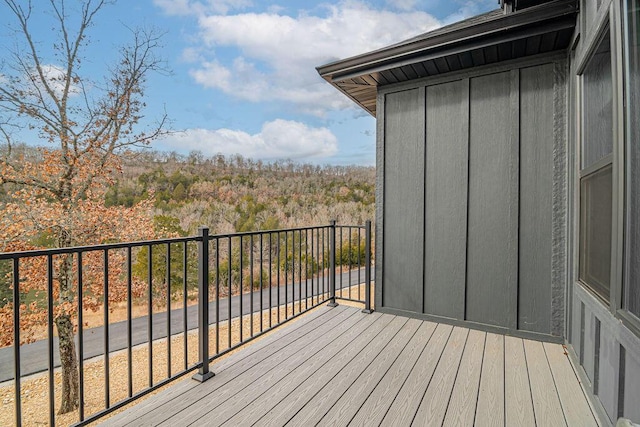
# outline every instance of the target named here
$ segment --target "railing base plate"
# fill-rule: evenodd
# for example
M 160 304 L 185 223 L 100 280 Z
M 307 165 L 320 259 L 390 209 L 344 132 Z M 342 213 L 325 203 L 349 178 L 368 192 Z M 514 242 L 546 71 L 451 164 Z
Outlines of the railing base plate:
M 336 302 L 330 302 L 326 305 L 329 307 L 337 307 L 339 304 Z
M 199 382 L 204 382 L 214 376 L 215 376 L 214 372 L 213 372 L 210 371 L 205 374 L 197 373 L 191 378 Z
M 363 308 L 362 313 L 369 314 L 373 313 L 375 311 L 372 309 L 364 309 Z

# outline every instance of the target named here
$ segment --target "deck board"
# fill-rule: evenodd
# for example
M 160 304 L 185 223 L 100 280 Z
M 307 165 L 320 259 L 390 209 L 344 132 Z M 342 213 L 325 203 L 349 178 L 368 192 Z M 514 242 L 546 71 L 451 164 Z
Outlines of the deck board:
M 395 317 L 391 323 L 383 330 L 379 336 L 366 347 L 354 358 L 349 361 L 330 381 L 326 383 L 312 396 L 314 404 L 306 405 L 291 418 L 287 424 L 292 426 L 309 425 L 315 425 L 327 412 L 337 400 L 360 376 L 366 369 L 388 345 L 393 345 L 404 338 L 406 334 L 415 332 L 405 326 L 408 322 L 408 318 Z M 399 334 L 401 339 L 396 339 Z
M 427 389 L 412 423 L 413 426 L 442 425 L 453 388 L 460 363 L 465 345 L 469 334 L 469 330 L 465 328 L 455 327 L 448 342 L 440 362 Z
M 358 348 L 361 340 L 370 339 L 370 335 L 378 329 L 383 329 L 386 319 L 378 323 L 377 327 L 371 327 L 375 321 L 379 321 L 381 316 L 379 314 L 375 316 L 365 316 L 363 320 L 337 339 L 314 355 L 312 359 L 292 372 L 283 380 L 275 384 L 267 391 L 252 389 L 252 394 L 256 397 L 246 409 L 235 414 L 232 418 L 223 420 L 229 425 L 250 425 L 256 422 L 265 414 L 290 394 L 300 384 L 317 372 L 322 372 L 327 364 L 339 357 L 345 355 Z
M 463 355 L 459 368 L 455 384 L 447 410 L 443 426 L 473 426 L 475 417 L 479 383 L 485 343 L 486 333 L 479 331 L 471 330 L 468 336 Z
M 535 425 L 535 419 L 529 381 L 529 374 L 527 370 L 527 363 L 524 350 L 523 339 L 507 336 L 505 338 L 505 422 L 507 426 L 526 425 Z
M 559 398 L 542 343 L 538 342 L 525 340 L 524 345 L 527 358 L 527 364 L 529 372 L 531 392 L 532 396 L 535 416 L 537 425 L 546 426 L 546 425 L 561 426 L 566 426 L 566 423 Z
M 311 345 L 317 340 L 320 346 L 337 337 L 342 329 L 337 326 L 348 327 L 358 320 L 359 316 L 349 310 L 345 310 L 318 326 L 316 330 L 301 337 L 270 357 L 262 360 L 245 369 L 227 369 L 217 374 L 217 381 L 202 383 L 208 389 L 206 394 L 198 393 L 197 400 L 186 398 L 194 402 L 187 411 L 183 410 L 171 414 L 158 425 L 165 424 L 169 426 L 180 425 L 186 425 L 204 417 L 209 419 L 208 413 L 260 379 L 264 380 L 275 379 L 284 374 L 283 370 L 278 368 L 285 360 L 288 367 L 290 363 L 296 363 L 315 347 Z M 151 416 L 150 421 L 154 424 L 165 415 L 158 411 Z M 224 382 L 225 387 L 220 387 L 220 383 Z
M 410 425 L 431 380 L 434 372 L 440 360 L 453 329 L 451 326 L 440 324 L 436 329 L 432 338 L 418 360 L 407 381 L 396 397 L 381 423 L 382 426 L 395 425 Z
M 369 366 L 364 369 L 358 378 L 330 409 L 320 421 L 317 425 L 331 427 L 331 426 L 348 424 L 358 410 L 367 399 L 368 395 L 378 384 L 396 361 L 399 355 L 403 353 L 423 322 L 416 319 L 410 319 L 403 327 L 389 344 L 375 359 Z
M 573 369 L 561 346 L 380 313 L 364 314 L 358 309 L 341 305 L 335 308 L 320 308 L 211 366 L 216 376 L 201 384 L 188 378 L 107 420 L 102 424 L 108 426 L 141 425 L 265 426 L 282 425 L 368 426 L 450 425 L 470 426 L 553 425 L 592 426 L 598 423 Z
M 562 404 L 562 408 L 568 425 L 579 425 L 587 427 L 598 426 L 590 407 L 581 388 L 576 374 L 563 347 L 558 344 L 544 343 L 544 347 L 555 382 L 560 400 Z
M 344 364 L 333 363 L 326 366 L 326 368 L 315 372 L 299 384 L 287 395 L 261 417 L 255 425 L 262 426 L 283 425 L 295 414 L 305 406 L 317 391 L 319 384 L 323 385 L 333 378 Z M 333 360 L 349 360 L 356 356 L 359 352 L 379 335 L 384 328 L 393 320 L 392 316 L 383 315 L 380 320 L 375 323 L 371 327 L 356 340 L 337 355 Z
M 427 322 L 423 322 L 423 324 L 393 365 L 373 391 L 367 398 L 364 404 L 358 407 L 352 408 L 358 413 L 350 420 L 351 425 L 362 426 L 378 425 L 384 417 L 399 391 L 406 381 L 409 375 L 425 348 L 428 344 L 438 324 Z
M 274 358 L 270 364 L 261 364 L 256 366 L 260 373 L 255 374 L 248 372 L 243 381 L 236 380 L 221 393 L 217 393 L 212 396 L 197 409 L 185 414 L 181 414 L 174 419 L 185 425 L 192 423 L 198 424 L 203 423 L 209 426 L 219 426 L 249 404 L 258 396 L 266 392 L 275 384 L 282 380 L 292 371 L 302 365 L 312 357 L 322 348 L 337 340 L 366 317 L 362 313 L 350 317 L 341 328 L 336 328 L 337 324 L 333 323 L 315 340 L 309 334 L 310 340 L 298 340 L 286 353 L 282 352 L 278 358 Z M 284 358 L 286 369 L 279 369 Z M 172 420 L 168 420 L 168 425 L 173 424 Z
M 486 339 L 485 349 L 482 364 L 480 388 L 478 392 L 478 398 L 475 419 L 475 425 L 481 427 L 496 427 L 505 425 L 504 410 L 505 377 L 504 376 L 504 336 L 488 333 Z
M 266 357 L 270 354 L 267 348 L 271 351 L 276 351 L 286 343 L 285 336 L 290 339 L 313 330 L 315 322 L 321 321 L 323 316 L 335 315 L 329 307 L 319 307 L 291 324 L 286 328 L 281 328 L 248 346 L 245 350 L 229 356 L 215 365 L 215 370 L 219 372 L 250 357 L 261 352 L 261 356 Z M 134 424 L 138 420 L 179 396 L 198 385 L 197 381 L 182 381 L 152 399 L 145 400 L 127 410 L 126 415 L 117 415 L 108 420 L 108 425 L 116 427 Z

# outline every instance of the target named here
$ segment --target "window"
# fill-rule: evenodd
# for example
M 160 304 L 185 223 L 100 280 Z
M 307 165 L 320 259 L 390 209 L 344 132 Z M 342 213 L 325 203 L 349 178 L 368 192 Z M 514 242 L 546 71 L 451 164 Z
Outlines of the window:
M 623 307 L 640 319 L 640 104 L 640 0 L 626 0 L 625 5 L 625 24 L 624 28 L 625 36 L 625 70 L 626 149 L 626 214 L 625 239 L 626 243 L 625 254 L 625 276 L 623 298 Z
M 579 279 L 605 301 L 609 302 L 610 292 L 612 215 L 612 174 L 613 118 L 612 112 L 613 94 L 610 38 L 608 27 L 588 62 L 582 75 L 583 102 L 580 186 L 580 234 Z
M 599 295 L 608 300 L 611 269 L 610 257 L 611 253 L 612 206 L 612 167 L 609 165 L 581 179 L 580 199 L 581 211 L 581 227 L 580 231 L 581 251 L 580 279 L 587 284 Z

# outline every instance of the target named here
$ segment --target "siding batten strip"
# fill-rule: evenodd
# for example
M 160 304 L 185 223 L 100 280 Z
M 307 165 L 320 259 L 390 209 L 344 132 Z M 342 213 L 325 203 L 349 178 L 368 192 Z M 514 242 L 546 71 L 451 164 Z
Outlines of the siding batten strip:
M 466 121 L 467 165 L 466 208 L 465 233 L 465 259 L 464 296 L 464 307 L 463 320 L 467 320 L 468 298 L 468 273 L 469 265 L 468 261 L 469 249 L 469 220 L 470 190 L 470 155 L 471 151 L 470 142 L 471 140 L 470 135 L 471 125 L 470 127 L 471 107 L 470 99 L 471 83 L 470 78 L 466 78 L 465 81 L 466 117 L 465 123 Z
M 514 330 L 518 330 L 518 309 L 519 279 L 518 275 L 520 254 L 519 247 L 519 228 L 520 220 L 519 216 L 520 174 L 520 75 L 520 69 L 515 69 L 510 72 L 511 87 L 510 88 L 510 97 L 511 151 L 510 173 L 511 181 L 509 206 L 511 223 L 512 227 L 508 239 L 508 245 L 511 247 L 509 264 L 510 270 L 509 274 L 511 287 L 509 290 L 510 296 L 510 302 L 508 308 L 508 327 Z
M 626 358 L 626 349 L 621 343 L 619 346 L 619 359 L 618 382 L 618 400 L 617 417 L 623 417 L 624 415 L 625 386 L 625 380 Z

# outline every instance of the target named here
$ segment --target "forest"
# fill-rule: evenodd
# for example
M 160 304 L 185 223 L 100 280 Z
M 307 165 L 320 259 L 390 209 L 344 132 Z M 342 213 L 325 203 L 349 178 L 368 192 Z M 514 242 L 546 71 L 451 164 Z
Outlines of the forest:
M 161 232 L 172 232 L 181 235 L 194 235 L 199 225 L 209 226 L 211 234 L 264 230 L 328 224 L 333 218 L 340 224 L 360 225 L 374 216 L 375 188 L 375 168 L 358 166 L 322 166 L 298 163 L 288 160 L 269 162 L 257 161 L 240 156 L 226 157 L 221 155 L 206 157 L 197 151 L 185 156 L 175 153 L 146 151 L 126 154 L 121 171 L 105 194 L 105 206 L 120 205 L 130 207 L 150 197 L 153 201 L 152 215 L 161 237 L 168 237 Z
M 78 216 L 83 228 L 97 229 L 93 236 L 89 230 L 78 233 L 77 244 L 92 245 L 121 241 L 123 234 L 131 241 L 195 236 L 199 226 L 207 226 L 211 235 L 329 225 L 334 218 L 340 225 L 361 225 L 375 216 L 375 168 L 359 166 L 322 166 L 285 161 L 265 162 L 245 158 L 239 155 L 206 157 L 197 151 L 186 155 L 146 150 L 126 153 L 120 156 L 120 167 L 111 173 L 100 200 L 94 201 L 87 215 Z M 22 341 L 27 342 L 40 338 L 47 320 L 43 317 L 46 285 L 45 258 L 26 260 L 21 269 L 27 272 L 21 290 Z M 47 228 L 35 221 L 36 226 L 22 235 L 18 229 L 12 237 L 8 209 L 15 200 L 15 195 L 24 190 L 19 184 L 5 183 L 0 189 L 0 209 L 4 212 L 0 251 L 51 248 L 57 247 L 55 227 Z M 230 274 L 233 284 L 232 293 L 245 292 L 269 281 L 264 272 L 250 271 L 248 255 L 259 250 L 256 241 L 250 249 L 246 240 L 240 245 L 234 237 L 232 254 L 220 248 L 221 268 L 211 272 L 210 279 L 226 282 Z M 317 253 L 309 268 L 306 259 L 296 258 L 293 252 L 295 239 L 303 239 L 303 234 L 279 235 L 268 252 L 277 250 L 272 267 L 273 274 L 300 269 L 303 262 L 309 271 L 300 271 L 298 279 L 302 280 L 327 268 L 326 253 Z M 101 310 L 103 303 L 103 261 L 99 253 L 87 253 L 83 263 L 85 285 L 91 290 L 85 295 L 84 308 L 91 311 Z M 12 266 L 4 260 L 0 265 L 0 324 L 7 326 L 0 335 L 0 345 L 11 345 Z M 145 301 L 149 279 L 148 247 L 133 250 L 132 269 L 132 293 L 136 305 Z M 166 261 L 165 245 L 152 245 L 153 300 L 158 309 L 166 303 Z M 109 251 L 110 301 L 116 304 L 126 298 L 124 252 Z M 345 268 L 361 266 L 364 261 L 364 236 L 345 236 L 343 246 L 337 249 L 336 262 Z M 180 244 L 172 245 L 170 285 L 173 299 L 181 299 L 183 263 Z M 189 298 L 195 298 L 197 272 L 195 243 L 186 247 Z M 12 155 L 21 157 L 36 165 L 44 162 L 42 149 L 22 146 L 14 148 Z M 36 207 L 36 203 L 27 201 L 29 216 L 47 215 L 47 211 Z M 125 233 L 114 233 L 109 230 L 120 227 L 131 229 Z M 241 246 L 246 250 L 241 261 L 237 252 Z M 222 288 L 220 297 L 228 295 L 229 289 Z M 40 205 L 49 206 L 48 202 L 39 197 Z M 112 220 L 117 217 L 125 217 L 119 223 Z M 95 225 L 85 223 L 95 220 Z M 309 248 L 311 242 L 303 242 Z

